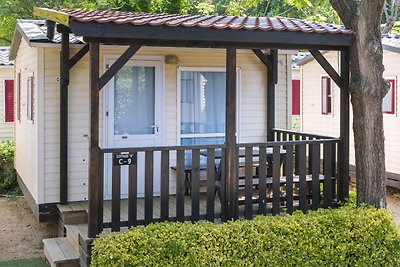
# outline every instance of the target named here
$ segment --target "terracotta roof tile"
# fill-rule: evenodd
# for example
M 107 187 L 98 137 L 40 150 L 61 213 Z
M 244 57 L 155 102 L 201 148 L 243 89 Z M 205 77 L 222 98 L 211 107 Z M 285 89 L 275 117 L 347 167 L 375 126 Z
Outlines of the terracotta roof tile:
M 223 29 L 238 30 L 242 29 L 247 30 L 274 31 L 286 31 L 310 33 L 350 34 L 353 32 L 347 29 L 343 26 L 324 23 L 313 22 L 297 19 L 278 17 L 267 18 L 265 17 L 247 17 L 225 16 L 210 16 L 188 15 L 164 14 L 158 14 L 136 13 L 116 11 L 92 11 L 80 10 L 56 9 L 54 10 L 69 15 L 70 21 L 76 21 L 84 23 L 88 22 L 125 24 L 159 26 L 178 27 L 193 27 Z

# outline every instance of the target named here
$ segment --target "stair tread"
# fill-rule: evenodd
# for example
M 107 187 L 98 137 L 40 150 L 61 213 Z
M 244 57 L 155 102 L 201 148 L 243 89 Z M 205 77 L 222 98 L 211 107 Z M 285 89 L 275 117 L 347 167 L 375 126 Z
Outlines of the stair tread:
M 55 263 L 59 263 L 71 261 L 79 261 L 79 255 L 78 253 L 73 247 L 69 241 L 66 237 L 57 237 L 59 238 L 44 239 L 43 241 L 45 249 L 49 252 L 51 259 L 47 260 L 51 260 Z

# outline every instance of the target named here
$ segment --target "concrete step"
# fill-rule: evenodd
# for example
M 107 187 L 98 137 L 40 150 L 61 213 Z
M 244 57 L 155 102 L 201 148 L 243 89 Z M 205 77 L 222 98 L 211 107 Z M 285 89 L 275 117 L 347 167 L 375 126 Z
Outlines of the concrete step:
M 48 262 L 51 267 L 79 267 L 79 254 L 74 248 L 66 237 L 59 238 L 43 239 L 44 247 L 44 253 Z

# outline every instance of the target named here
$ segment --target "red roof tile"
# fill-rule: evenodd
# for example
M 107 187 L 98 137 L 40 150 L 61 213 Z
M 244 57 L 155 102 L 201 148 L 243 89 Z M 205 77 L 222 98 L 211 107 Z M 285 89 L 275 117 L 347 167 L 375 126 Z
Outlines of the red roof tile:
M 278 17 L 266 18 L 268 17 L 247 17 L 225 16 L 211 16 L 189 15 L 163 14 L 158 14 L 136 13 L 116 11 L 94 11 L 80 10 L 56 9 L 57 12 L 61 12 L 69 16 L 69 21 L 76 21 L 84 23 L 88 22 L 107 23 L 141 25 L 177 27 L 194 27 L 237 30 L 241 29 L 248 30 L 273 31 L 286 31 L 310 33 L 350 34 L 353 32 L 347 29 L 343 26 L 326 23 L 319 23 L 297 19 Z

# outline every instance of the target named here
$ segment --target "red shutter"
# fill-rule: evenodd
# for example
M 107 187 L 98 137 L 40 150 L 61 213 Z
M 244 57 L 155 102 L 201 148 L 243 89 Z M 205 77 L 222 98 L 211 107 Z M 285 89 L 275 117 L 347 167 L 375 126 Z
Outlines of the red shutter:
M 5 122 L 13 122 L 14 120 L 14 81 L 12 80 L 5 80 L 4 85 L 5 83 L 5 96 L 4 100 L 5 106 L 4 112 L 5 110 Z
M 292 115 L 300 115 L 300 80 L 292 80 Z

